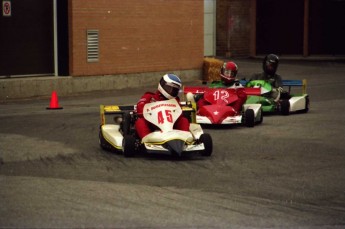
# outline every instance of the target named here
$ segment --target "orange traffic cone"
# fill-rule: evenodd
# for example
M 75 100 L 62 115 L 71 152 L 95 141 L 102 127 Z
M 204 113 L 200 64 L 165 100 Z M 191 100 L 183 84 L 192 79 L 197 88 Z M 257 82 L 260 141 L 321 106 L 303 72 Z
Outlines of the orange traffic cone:
M 56 91 L 53 91 L 51 96 L 50 107 L 45 108 L 48 109 L 63 109 L 63 108 L 59 106 L 58 101 L 58 99 Z

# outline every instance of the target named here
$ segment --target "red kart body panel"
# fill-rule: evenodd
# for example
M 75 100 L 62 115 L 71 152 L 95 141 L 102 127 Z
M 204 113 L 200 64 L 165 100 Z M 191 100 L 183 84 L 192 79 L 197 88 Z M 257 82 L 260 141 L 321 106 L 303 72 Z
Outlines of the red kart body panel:
M 236 112 L 230 104 L 238 100 L 238 95 L 237 97 L 236 89 L 226 88 L 206 88 L 204 91 L 204 99 L 211 105 L 205 105 L 199 108 L 197 114 L 201 116 L 205 116 L 214 124 L 221 124 L 224 119 L 230 116 L 235 116 Z
M 204 94 L 206 90 L 211 89 L 233 89 L 231 88 L 209 88 L 205 86 L 185 86 L 183 92 L 185 94 L 187 94 L 189 92 L 193 94 Z M 247 89 L 245 86 L 244 90 L 247 95 L 261 95 L 261 89 L 259 88 L 252 88 L 248 87 Z
M 229 117 L 230 116 L 235 116 L 235 110 L 230 106 L 210 105 L 205 105 L 198 110 L 198 115 L 207 117 L 213 124 L 221 124 L 225 118 Z
M 203 94 L 203 98 L 210 104 L 206 105 L 200 106 L 197 111 L 197 123 L 212 124 L 237 124 L 242 122 L 242 114 L 238 114 L 234 108 L 230 105 L 239 99 L 235 88 L 211 88 L 203 86 L 191 86 L 189 87 L 184 87 L 184 94 L 190 93 L 195 94 Z M 261 88 L 239 88 L 244 91 L 247 95 L 261 95 Z

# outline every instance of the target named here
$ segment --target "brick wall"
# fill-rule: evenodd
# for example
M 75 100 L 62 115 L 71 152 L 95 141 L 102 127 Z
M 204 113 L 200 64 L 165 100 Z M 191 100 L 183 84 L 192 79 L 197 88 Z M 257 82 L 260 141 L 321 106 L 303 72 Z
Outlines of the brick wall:
M 203 0 L 125 0 L 104 0 L 100 1 L 90 0 L 69 0 L 70 66 L 70 75 L 76 76 L 83 75 L 108 75 L 126 73 L 150 72 L 179 70 L 202 69 L 203 59 Z M 99 29 L 99 39 L 100 55 L 99 62 L 93 63 L 87 63 L 86 33 L 87 29 Z
M 216 21 L 216 56 L 225 56 L 229 57 L 240 56 L 250 56 L 250 14 L 251 0 L 218 0 L 216 7 L 217 14 Z

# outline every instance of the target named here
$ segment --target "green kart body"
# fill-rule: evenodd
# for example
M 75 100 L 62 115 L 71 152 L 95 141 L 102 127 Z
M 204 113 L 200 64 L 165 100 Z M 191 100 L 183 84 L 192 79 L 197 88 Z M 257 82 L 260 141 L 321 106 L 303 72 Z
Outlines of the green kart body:
M 277 105 L 278 105 L 270 95 L 272 90 L 272 85 L 269 83 L 263 80 L 255 80 L 245 83 L 246 87 L 260 87 L 261 89 L 262 96 L 248 96 L 247 101 L 246 99 L 246 104 L 261 104 L 262 106 L 262 111 L 265 113 L 272 113 L 277 111 Z
M 263 113 L 280 113 L 284 115 L 287 115 L 294 112 L 308 112 L 309 108 L 309 97 L 306 93 L 306 80 L 283 80 L 283 84 L 284 90 L 287 86 L 289 89 L 278 95 L 274 94 L 275 92 L 270 83 L 263 80 L 253 80 L 248 82 L 242 81 L 241 83 L 247 87 L 261 88 L 261 96 L 256 96 L 252 95 L 248 96 L 245 104 L 261 104 Z M 291 87 L 298 87 L 302 89 L 302 92 L 298 93 L 291 93 Z

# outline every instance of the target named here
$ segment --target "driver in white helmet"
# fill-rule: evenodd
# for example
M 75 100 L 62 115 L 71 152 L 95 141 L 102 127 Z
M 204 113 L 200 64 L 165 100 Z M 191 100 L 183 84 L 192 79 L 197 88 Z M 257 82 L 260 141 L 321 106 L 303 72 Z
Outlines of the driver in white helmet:
M 154 93 L 150 92 L 146 92 L 141 98 L 137 104 L 137 113 L 139 118 L 136 120 L 135 127 L 138 135 L 140 139 L 144 138 L 147 135 L 158 128 L 154 126 L 154 125 L 146 120 L 143 116 L 143 109 L 145 104 L 158 101 L 173 99 L 176 99 L 178 103 L 180 100 L 178 94 L 182 85 L 182 83 L 179 77 L 173 74 L 165 74 L 161 79 L 158 85 L 158 90 Z M 176 120 L 174 125 L 174 129 L 184 130 L 185 131 L 189 131 L 190 124 L 187 118 L 182 115 Z

